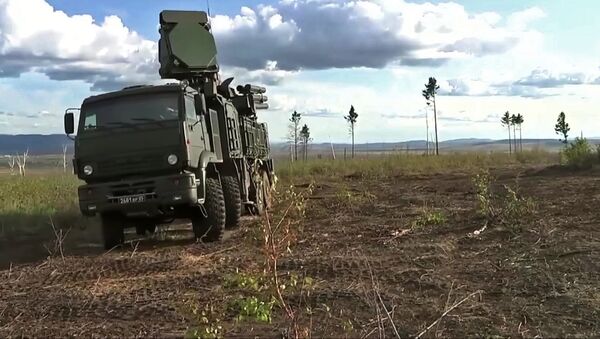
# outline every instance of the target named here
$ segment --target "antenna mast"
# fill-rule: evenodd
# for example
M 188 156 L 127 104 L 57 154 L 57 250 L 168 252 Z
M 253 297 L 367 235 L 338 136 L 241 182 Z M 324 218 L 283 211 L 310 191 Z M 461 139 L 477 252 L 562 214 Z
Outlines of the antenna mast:
M 212 32 L 212 25 L 210 24 L 211 18 L 210 1 L 211 0 L 206 0 L 207 14 L 208 14 L 209 32 L 213 33 Z

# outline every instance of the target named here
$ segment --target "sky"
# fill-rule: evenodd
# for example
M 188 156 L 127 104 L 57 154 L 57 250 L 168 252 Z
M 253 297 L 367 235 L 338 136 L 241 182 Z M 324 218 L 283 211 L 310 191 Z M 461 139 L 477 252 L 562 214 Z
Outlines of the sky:
M 433 115 L 421 93 L 429 77 L 435 77 L 441 87 L 437 97 L 439 140 L 463 138 L 506 138 L 507 130 L 500 125 L 500 116 L 507 111 L 524 115 L 523 138 L 557 138 L 553 129 L 558 114 L 564 110 L 573 135 L 600 136 L 600 121 L 593 118 L 600 105 L 600 37 L 600 21 L 594 17 L 600 10 L 600 2 L 593 0 L 568 1 L 564 0 L 541 1 L 523 0 L 484 1 L 326 0 L 210 0 L 211 22 L 219 51 L 218 60 L 224 77 L 235 76 L 234 84 L 254 83 L 267 86 L 271 109 L 259 112 L 259 118 L 268 123 L 271 141 L 283 141 L 287 138 L 290 114 L 296 110 L 302 114 L 302 124 L 308 124 L 314 142 L 348 142 L 350 138 L 344 116 L 353 104 L 357 112 L 356 139 L 358 143 L 391 142 L 426 138 L 426 116 L 433 134 Z M 102 0 L 0 0 L 0 134 L 62 133 L 62 115 L 66 108 L 79 106 L 86 97 L 132 85 L 160 83 L 157 58 L 158 16 L 162 9 L 207 10 L 207 0 Z

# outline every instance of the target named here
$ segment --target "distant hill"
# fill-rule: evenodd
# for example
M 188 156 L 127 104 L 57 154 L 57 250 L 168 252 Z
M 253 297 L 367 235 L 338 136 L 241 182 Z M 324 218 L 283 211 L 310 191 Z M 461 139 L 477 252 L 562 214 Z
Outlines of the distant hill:
M 21 153 L 29 149 L 29 154 L 32 155 L 58 154 L 62 154 L 63 145 L 67 144 L 71 153 L 73 142 L 64 135 L 59 134 L 45 135 L 36 134 L 18 135 L 10 135 L 0 134 L 0 155 L 5 155 L 14 154 L 18 152 Z
M 24 151 L 28 149 L 31 155 L 39 155 L 58 154 L 62 153 L 62 148 L 66 143 L 71 154 L 73 142 L 64 135 L 60 134 L 42 135 L 38 134 L 12 135 L 0 134 L 0 155 L 6 155 Z M 468 138 L 440 141 L 440 150 L 451 151 L 501 151 L 508 150 L 508 140 L 500 140 Z M 403 142 L 383 143 L 367 143 L 355 145 L 355 152 L 367 152 L 420 151 L 427 149 L 427 142 L 423 140 L 412 140 Z M 538 147 L 549 150 L 557 150 L 563 145 L 555 139 L 523 139 L 523 148 L 530 148 Z M 312 143 L 309 149 L 311 154 L 329 154 L 331 150 L 331 143 Z M 280 142 L 276 142 L 271 144 L 273 153 L 277 155 L 289 155 L 290 144 Z M 342 155 L 345 148 L 349 153 L 352 145 L 343 143 L 333 143 L 336 154 Z M 591 137 L 590 142 L 595 143 L 600 143 L 600 139 Z M 431 141 L 429 145 L 430 149 L 434 149 L 434 145 Z

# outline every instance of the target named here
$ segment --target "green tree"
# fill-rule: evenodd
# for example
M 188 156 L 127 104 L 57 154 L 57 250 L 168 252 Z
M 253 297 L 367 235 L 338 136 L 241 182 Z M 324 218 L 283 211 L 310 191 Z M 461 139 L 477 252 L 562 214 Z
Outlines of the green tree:
M 349 123 L 350 127 L 350 131 L 352 138 L 352 147 L 351 152 L 352 158 L 354 158 L 354 154 L 355 136 L 355 125 L 357 121 L 358 114 L 356 113 L 355 108 L 351 104 L 351 108 L 347 116 L 344 116 L 345 120 Z
M 562 137 L 562 138 L 558 140 L 562 142 L 566 145 L 568 142 L 568 134 L 570 130 L 569 124 L 567 123 L 566 122 L 566 116 L 564 112 L 561 112 L 558 117 L 557 122 L 555 126 L 555 133 Z
M 434 77 L 430 77 L 427 84 L 425 84 L 425 88 L 422 92 L 422 94 L 425 98 L 428 106 L 433 104 L 434 118 L 435 140 L 436 155 L 439 155 L 438 132 L 437 118 L 436 97 L 437 93 L 439 89 L 439 85 L 437 85 L 437 81 Z
M 512 150 L 511 131 L 511 117 L 509 112 L 507 110 L 503 116 L 502 116 L 501 120 L 501 124 L 506 127 L 507 127 L 508 131 L 509 153 L 510 154 L 512 154 Z
M 307 160 L 308 148 L 309 143 L 311 140 L 310 134 L 310 130 L 306 124 L 304 124 L 304 125 L 300 131 L 300 136 L 302 140 L 304 158 L 305 162 Z
M 290 121 L 291 122 L 290 129 L 290 139 L 292 139 L 294 147 L 293 151 L 294 153 L 294 158 L 293 156 L 294 161 L 297 161 L 298 157 L 299 125 L 301 118 L 301 114 L 296 111 L 294 111 L 291 116 Z

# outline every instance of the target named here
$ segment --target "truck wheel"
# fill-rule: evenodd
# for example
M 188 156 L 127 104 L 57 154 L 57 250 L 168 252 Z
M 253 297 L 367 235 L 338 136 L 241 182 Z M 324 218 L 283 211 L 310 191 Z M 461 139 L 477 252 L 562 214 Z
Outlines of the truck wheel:
M 241 213 L 241 199 L 239 183 L 237 177 L 233 176 L 222 176 L 221 180 L 224 197 L 226 214 L 226 221 L 225 228 L 235 228 L 239 227 L 240 223 Z
M 272 186 L 269 177 L 267 173 L 263 171 L 262 178 L 263 200 L 264 209 L 269 210 L 272 206 Z
M 118 215 L 114 214 L 102 214 L 101 217 L 102 230 L 104 245 L 104 249 L 109 250 L 124 243 L 124 231 L 123 222 L 122 218 Z
M 264 213 L 264 192 L 262 180 L 259 182 L 257 182 L 253 185 L 255 185 L 255 199 L 254 204 L 250 209 L 251 214 L 257 216 L 262 216 Z
M 251 214 L 261 216 L 263 215 L 265 211 L 271 207 L 271 185 L 267 173 L 261 170 L 262 174 L 260 176 L 260 182 L 255 182 L 255 197 L 254 206 L 251 206 L 250 209 Z
M 226 217 L 225 204 L 222 187 L 218 179 L 210 178 L 206 178 L 206 194 L 204 204 L 203 206 L 206 212 L 206 217 L 203 216 L 202 213 L 198 212 L 192 217 L 192 223 L 194 232 L 196 239 L 208 242 L 213 242 L 221 239 L 225 226 Z

